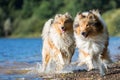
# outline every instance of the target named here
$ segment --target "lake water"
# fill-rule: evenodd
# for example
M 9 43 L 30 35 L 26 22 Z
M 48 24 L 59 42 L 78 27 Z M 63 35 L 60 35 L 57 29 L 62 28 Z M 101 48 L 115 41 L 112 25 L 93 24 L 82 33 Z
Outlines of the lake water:
M 40 38 L 25 38 L 13 39 L 1 38 L 0 41 L 0 80 L 25 80 L 23 79 L 32 80 L 39 80 L 41 79 L 38 73 L 39 70 L 40 72 L 41 63 L 42 59 L 41 61 L 42 44 L 42 39 Z M 120 54 L 120 37 L 111 37 L 109 43 L 109 48 L 111 56 L 113 56 L 117 54 Z M 72 63 L 73 62 L 77 60 L 78 53 L 77 50 L 76 50 L 74 55 L 72 59 Z M 114 60 L 114 57 L 111 58 Z

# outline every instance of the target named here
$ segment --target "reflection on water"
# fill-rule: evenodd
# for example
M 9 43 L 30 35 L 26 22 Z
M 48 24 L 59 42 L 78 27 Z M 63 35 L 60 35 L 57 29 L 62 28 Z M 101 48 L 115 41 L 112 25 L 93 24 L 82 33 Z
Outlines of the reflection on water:
M 38 39 L 34 38 L 36 39 L 0 39 L 0 80 L 26 80 L 24 79 L 31 80 L 38 80 L 42 79 L 41 76 L 44 75 L 41 71 L 41 59 L 42 45 L 42 41 L 39 37 Z M 120 53 L 120 51 L 118 47 L 120 46 L 120 38 L 116 38 L 116 37 L 114 38 L 110 38 L 109 47 L 111 55 L 114 55 Z M 66 67 L 66 71 L 69 71 L 74 69 L 78 69 L 78 67 L 72 66 L 71 65 Z M 77 50 L 76 50 L 74 55 L 72 59 L 72 63 L 73 62 L 77 60 L 78 53 Z

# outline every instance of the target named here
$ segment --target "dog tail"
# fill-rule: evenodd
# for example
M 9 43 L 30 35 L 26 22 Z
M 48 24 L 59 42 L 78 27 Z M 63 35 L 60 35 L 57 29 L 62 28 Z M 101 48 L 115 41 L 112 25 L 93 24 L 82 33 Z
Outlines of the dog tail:
M 48 34 L 49 35 L 52 22 L 53 22 L 53 19 L 49 19 L 44 25 L 42 32 L 42 37 L 43 39 L 47 38 Z

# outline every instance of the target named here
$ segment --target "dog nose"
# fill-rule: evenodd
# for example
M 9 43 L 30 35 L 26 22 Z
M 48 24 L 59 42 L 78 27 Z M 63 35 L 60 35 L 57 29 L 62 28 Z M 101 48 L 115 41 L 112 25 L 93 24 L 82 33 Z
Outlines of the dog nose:
M 84 35 L 82 36 L 87 37 L 87 32 L 82 32 L 81 35 Z
M 66 29 L 64 28 L 66 27 L 61 27 L 62 30 Z

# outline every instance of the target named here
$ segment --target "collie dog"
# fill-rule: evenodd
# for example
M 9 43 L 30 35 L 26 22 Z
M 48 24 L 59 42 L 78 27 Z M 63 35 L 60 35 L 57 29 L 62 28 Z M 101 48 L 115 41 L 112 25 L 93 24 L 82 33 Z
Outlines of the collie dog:
M 95 65 L 92 63 L 95 63 L 99 69 L 102 76 L 106 74 L 105 73 L 107 69 L 108 63 L 112 62 L 111 61 L 109 54 L 108 47 L 109 36 L 108 33 L 107 28 L 98 10 L 91 10 L 91 11 L 79 13 L 76 16 L 73 24 L 74 30 L 74 34 L 77 47 L 79 51 L 79 58 L 78 58 L 80 61 L 78 65 L 81 65 L 86 64 L 88 68 L 88 72 L 89 71 L 95 68 Z
M 55 70 L 60 71 L 58 70 L 62 70 L 62 69 L 65 64 L 69 64 L 71 62 L 72 56 L 73 56 L 75 47 L 73 27 L 73 21 L 69 13 L 64 13 L 66 14 L 58 14 L 53 18 L 55 19 L 50 19 L 45 23 L 42 34 L 43 43 L 42 56 L 43 64 L 42 62 L 43 70 L 44 72 L 46 69 L 46 68 L 51 61 L 51 60 L 55 62 L 56 65 L 57 63 L 57 65 L 55 69 Z

